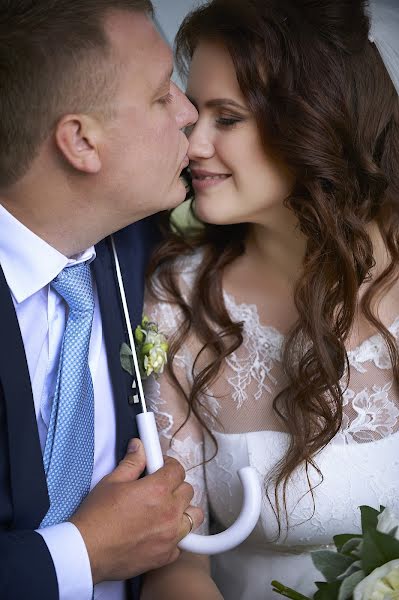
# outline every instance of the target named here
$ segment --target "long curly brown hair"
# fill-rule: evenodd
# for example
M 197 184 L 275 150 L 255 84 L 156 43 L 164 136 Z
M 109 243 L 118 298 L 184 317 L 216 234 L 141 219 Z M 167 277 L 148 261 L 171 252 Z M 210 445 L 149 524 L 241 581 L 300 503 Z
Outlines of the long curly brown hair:
M 289 477 L 300 464 L 318 469 L 313 457 L 338 433 L 342 418 L 342 393 L 340 382 L 348 364 L 345 344 L 358 309 L 360 285 L 369 279 L 374 264 L 373 247 L 366 227 L 371 222 L 377 223 L 390 258 L 390 264 L 368 287 L 359 307 L 367 320 L 383 337 L 389 350 L 395 382 L 399 383 L 398 351 L 393 337 L 375 313 L 375 300 L 396 281 L 399 262 L 399 109 L 398 96 L 375 47 L 368 39 L 369 25 L 365 1 L 354 0 L 213 0 L 187 16 L 178 33 L 176 43 L 177 61 L 183 73 L 187 72 L 195 48 L 201 40 L 217 40 L 227 48 L 234 63 L 240 88 L 256 120 L 261 137 L 268 151 L 273 150 L 296 175 L 295 187 L 286 202 L 298 219 L 300 229 L 307 239 L 306 255 L 294 295 L 299 318 L 287 337 L 283 354 L 283 368 L 290 383 L 274 400 L 274 408 L 290 434 L 290 447 L 274 472 L 275 498 L 278 510 L 277 489 L 282 485 L 284 504 Z M 184 323 L 172 340 L 169 370 L 176 387 L 184 393 L 174 372 L 173 355 L 193 330 L 203 343 L 203 350 L 211 351 L 212 358 L 205 368 L 197 368 L 198 360 L 193 364 L 193 386 L 187 398 L 188 408 L 201 420 L 201 395 L 217 377 L 225 358 L 242 344 L 242 325 L 231 320 L 223 301 L 222 276 L 224 268 L 244 252 L 248 228 L 246 224 L 226 226 L 204 224 L 203 229 L 181 232 L 172 227 L 151 262 L 149 285 L 155 295 L 150 276 L 156 271 L 163 288 L 162 299 L 179 305 L 184 316 Z M 202 261 L 197 273 L 190 303 L 183 299 L 174 265 L 177 258 L 198 248 L 203 247 Z

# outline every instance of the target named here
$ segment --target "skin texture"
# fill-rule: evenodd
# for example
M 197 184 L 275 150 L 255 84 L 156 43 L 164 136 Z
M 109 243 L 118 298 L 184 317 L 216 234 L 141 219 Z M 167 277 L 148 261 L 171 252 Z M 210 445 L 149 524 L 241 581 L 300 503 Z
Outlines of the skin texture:
M 185 198 L 185 187 L 180 178 L 181 169 L 185 166 L 188 141 L 182 129 L 196 121 L 197 112 L 184 95 L 170 80 L 172 62 L 171 51 L 144 14 L 126 11 L 115 11 L 107 14 L 104 24 L 111 50 L 104 66 L 104 76 L 111 74 L 114 88 L 108 117 L 95 109 L 89 114 L 66 114 L 58 121 L 49 137 L 39 148 L 35 159 L 24 176 L 10 188 L 0 190 L 0 202 L 18 219 L 40 237 L 68 257 L 86 249 L 111 233 L 143 217 L 178 205 Z M 189 506 L 193 495 L 192 488 L 184 482 L 185 472 L 175 459 L 167 459 L 163 468 L 153 475 L 138 480 L 146 464 L 142 444 L 136 440 L 136 452 L 129 451 L 125 458 L 113 472 L 98 483 L 71 519 L 81 532 L 89 554 L 94 583 L 127 578 L 171 562 L 179 556 L 177 542 L 189 532 L 189 522 L 183 511 L 191 515 L 196 529 L 203 520 L 202 510 Z
M 146 574 L 143 588 L 141 596 L 141 600 L 153 600 L 156 598 L 162 598 L 162 600 L 205 600 L 223 600 L 223 598 L 210 576 L 209 557 L 197 555 L 183 552 L 177 561 L 155 571 Z
M 286 219 L 289 211 L 281 205 L 292 188 L 293 179 L 285 166 L 263 148 L 255 119 L 248 109 L 246 101 L 239 87 L 230 55 L 224 47 L 214 42 L 201 42 L 195 50 L 190 69 L 187 94 L 199 111 L 199 118 L 196 124 L 189 128 L 189 155 L 194 187 L 196 193 L 195 210 L 199 217 L 206 222 L 218 224 L 229 224 L 247 222 L 268 224 L 272 213 L 283 212 Z M 197 172 L 203 170 L 218 174 L 228 174 L 227 178 L 205 189 L 201 187 L 196 176 Z

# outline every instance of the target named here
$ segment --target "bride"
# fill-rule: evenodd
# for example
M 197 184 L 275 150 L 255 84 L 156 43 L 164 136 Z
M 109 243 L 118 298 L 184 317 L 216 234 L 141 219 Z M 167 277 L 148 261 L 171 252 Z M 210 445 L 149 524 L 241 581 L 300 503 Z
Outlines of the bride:
M 313 582 L 321 578 L 312 565 L 309 551 L 331 545 L 334 534 L 360 531 L 360 505 L 387 506 L 399 513 L 399 361 L 397 344 L 399 339 L 399 98 L 375 44 L 368 39 L 369 23 L 362 0 L 214 0 L 187 16 L 177 36 L 177 55 L 180 65 L 189 68 L 187 94 L 199 111 L 199 120 L 190 132 L 190 177 L 194 191 L 193 210 L 203 225 L 181 233 L 174 224 L 154 259 L 145 311 L 170 338 L 169 370 L 157 381 L 148 382 L 147 398 L 152 402 L 165 451 L 178 457 L 188 470 L 187 477 L 196 490 L 196 501 L 207 515 L 206 524 L 213 531 L 226 529 L 237 517 L 241 501 L 237 470 L 248 463 L 256 468 L 264 488 L 262 515 L 252 535 L 238 549 L 211 558 L 212 584 L 208 559 L 183 553 L 177 563 L 147 575 L 142 598 L 224 598 L 228 600 L 263 600 L 276 597 L 269 583 L 275 578 L 309 596 L 315 592 Z

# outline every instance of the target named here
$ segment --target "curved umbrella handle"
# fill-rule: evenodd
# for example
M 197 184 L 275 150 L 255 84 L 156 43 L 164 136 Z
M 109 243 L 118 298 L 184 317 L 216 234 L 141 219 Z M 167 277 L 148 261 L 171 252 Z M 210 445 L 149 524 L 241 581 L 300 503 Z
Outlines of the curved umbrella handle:
M 191 552 L 211 555 L 229 550 L 237 546 L 249 536 L 258 521 L 261 509 L 261 486 L 255 470 L 251 467 L 244 467 L 237 472 L 243 487 L 243 504 L 240 514 L 235 522 L 224 532 L 206 536 L 190 533 L 178 544 L 179 548 Z M 137 423 L 140 436 L 146 453 L 147 467 L 147 472 L 152 473 L 162 467 L 164 462 L 153 412 L 145 412 L 137 415 Z

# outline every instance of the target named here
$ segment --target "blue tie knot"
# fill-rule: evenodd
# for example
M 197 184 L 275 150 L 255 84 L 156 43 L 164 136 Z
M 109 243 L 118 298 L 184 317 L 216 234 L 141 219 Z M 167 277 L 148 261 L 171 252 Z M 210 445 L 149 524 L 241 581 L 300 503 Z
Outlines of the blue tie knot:
M 69 267 L 65 267 L 51 283 L 52 287 L 62 296 L 67 303 L 71 312 L 93 312 L 94 308 L 94 301 L 92 285 L 91 273 L 89 265 L 85 262 Z

